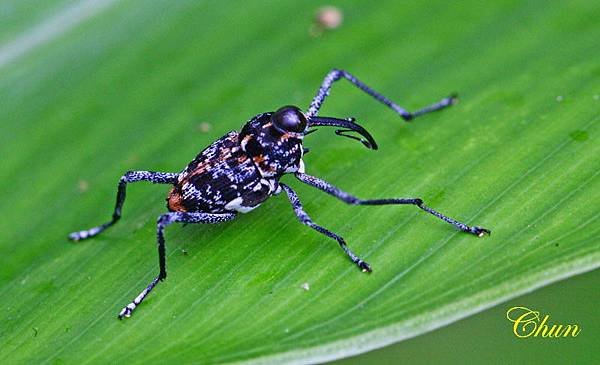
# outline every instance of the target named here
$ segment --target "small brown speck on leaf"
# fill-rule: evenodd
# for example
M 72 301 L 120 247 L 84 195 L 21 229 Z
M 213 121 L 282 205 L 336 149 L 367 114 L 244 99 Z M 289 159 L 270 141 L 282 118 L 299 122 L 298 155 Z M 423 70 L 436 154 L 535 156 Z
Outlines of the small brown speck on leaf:
M 82 180 L 79 180 L 77 188 L 80 193 L 84 193 L 88 191 L 89 189 L 89 182 L 86 180 Z
M 126 165 L 132 165 L 138 162 L 140 158 L 138 157 L 140 156 L 134 153 L 128 156 L 127 157 L 124 162 L 125 162 Z
M 207 122 L 201 122 L 197 127 L 198 131 L 202 133 L 208 133 L 212 128 L 212 127 L 211 123 Z
M 319 36 L 326 31 L 332 30 L 337 28 L 342 25 L 343 19 L 343 15 L 340 9 L 336 7 L 332 6 L 325 6 L 320 8 L 316 11 L 313 23 L 310 28 L 309 32 L 311 36 L 315 37 Z

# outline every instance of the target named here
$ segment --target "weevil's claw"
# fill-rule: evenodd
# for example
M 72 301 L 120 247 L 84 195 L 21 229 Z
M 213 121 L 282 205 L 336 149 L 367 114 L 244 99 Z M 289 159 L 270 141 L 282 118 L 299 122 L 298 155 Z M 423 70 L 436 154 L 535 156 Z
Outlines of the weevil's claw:
M 449 96 L 450 97 L 445 98 L 448 100 L 449 104 L 450 105 L 454 105 L 458 103 L 460 99 L 459 98 L 457 93 L 454 93 Z
M 95 227 L 87 230 L 86 230 L 74 232 L 69 234 L 68 238 L 73 241 L 78 241 L 87 239 L 95 236 L 104 230 L 106 225 L 102 226 Z
M 121 321 L 124 317 L 129 318 L 136 307 L 137 306 L 133 303 L 131 303 L 122 309 L 118 316 L 118 317 Z
M 363 272 L 368 273 L 372 272 L 372 269 L 370 265 L 362 260 L 359 260 L 357 263 L 357 264 L 362 271 Z
M 474 226 L 475 227 L 471 227 L 469 233 L 471 233 L 479 237 L 482 237 L 487 234 L 487 235 L 491 235 L 491 231 L 485 228 Z

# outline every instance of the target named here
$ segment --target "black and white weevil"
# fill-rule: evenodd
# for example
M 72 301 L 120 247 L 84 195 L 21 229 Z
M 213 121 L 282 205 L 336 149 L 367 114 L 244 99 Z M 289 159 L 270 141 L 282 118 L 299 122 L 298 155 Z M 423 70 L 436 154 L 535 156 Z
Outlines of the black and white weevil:
M 77 241 L 96 236 L 119 220 L 126 194 L 126 184 L 144 180 L 157 184 L 173 184 L 167 199 L 168 213 L 160 215 L 157 221 L 157 233 L 159 264 L 159 274 L 139 295 L 119 313 L 118 318 L 128 317 L 161 280 L 167 277 L 164 230 L 170 223 L 217 223 L 235 219 L 237 212 L 246 213 L 256 208 L 269 197 L 285 191 L 300 222 L 336 241 L 351 260 L 364 272 L 371 272 L 371 267 L 349 249 L 342 237 L 314 223 L 305 211 L 295 191 L 279 180 L 284 174 L 293 174 L 301 181 L 352 205 L 414 205 L 463 231 L 479 236 L 490 233 L 489 229 L 463 224 L 426 206 L 420 198 L 400 198 L 365 200 L 357 198 L 316 177 L 306 174 L 303 159 L 303 137 L 316 130 L 310 128 L 320 126 L 331 126 L 343 128 L 335 130 L 336 134 L 358 140 L 371 149 L 377 149 L 377 145 L 371 135 L 352 118 L 344 119 L 317 116 L 320 109 L 334 82 L 343 78 L 399 114 L 407 122 L 421 115 L 448 107 L 456 102 L 456 96 L 451 96 L 411 113 L 372 89 L 346 71 L 334 69 L 326 75 L 317 93 L 306 112 L 294 106 L 284 106 L 276 111 L 259 114 L 248 121 L 240 131 L 230 132 L 207 147 L 180 173 L 170 173 L 143 171 L 131 171 L 122 176 L 119 182 L 115 208 L 111 221 L 87 230 L 71 233 L 68 238 Z M 357 132 L 362 138 L 352 134 Z

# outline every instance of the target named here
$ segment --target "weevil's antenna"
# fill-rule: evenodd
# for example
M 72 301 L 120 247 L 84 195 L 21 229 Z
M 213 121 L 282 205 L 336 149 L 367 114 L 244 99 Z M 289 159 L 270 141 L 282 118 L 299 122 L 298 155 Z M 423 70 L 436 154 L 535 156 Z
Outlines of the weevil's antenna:
M 345 128 L 334 131 L 337 135 L 346 137 L 360 141 L 364 146 L 370 149 L 377 150 L 378 148 L 377 144 L 374 139 L 366 129 L 356 123 L 354 118 L 342 119 L 327 117 L 313 117 L 308 120 L 307 125 L 308 127 L 321 126 L 335 126 Z M 362 138 L 348 134 L 350 132 L 356 132 L 365 138 Z M 308 130 L 304 135 L 314 132 L 314 130 Z

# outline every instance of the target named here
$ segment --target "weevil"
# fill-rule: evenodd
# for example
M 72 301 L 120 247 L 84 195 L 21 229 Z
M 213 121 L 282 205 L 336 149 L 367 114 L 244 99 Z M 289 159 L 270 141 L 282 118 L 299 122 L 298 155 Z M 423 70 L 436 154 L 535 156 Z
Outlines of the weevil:
M 453 95 L 413 112 L 409 112 L 374 90 L 344 70 L 333 69 L 326 76 L 306 112 L 295 106 L 284 106 L 273 112 L 265 112 L 252 117 L 240 130 L 230 132 L 210 145 L 201 152 L 179 173 L 171 173 L 147 171 L 129 171 L 119 179 L 115 209 L 110 221 L 90 229 L 71 233 L 68 237 L 75 242 L 96 236 L 120 220 L 126 193 L 127 184 L 140 181 L 172 185 L 166 204 L 169 212 L 159 216 L 157 222 L 157 235 L 159 266 L 158 274 L 133 301 L 120 311 L 118 318 L 130 317 L 132 313 L 155 287 L 161 281 L 167 278 L 164 228 L 173 223 L 195 223 L 214 224 L 234 219 L 238 213 L 246 213 L 256 208 L 271 196 L 285 192 L 299 221 L 303 224 L 336 241 L 350 260 L 364 272 L 372 272 L 371 266 L 351 250 L 341 236 L 315 223 L 305 211 L 297 194 L 292 188 L 279 180 L 286 174 L 292 174 L 300 181 L 352 205 L 413 205 L 463 231 L 480 237 L 492 232 L 485 228 L 467 225 L 451 218 L 429 207 L 419 198 L 360 199 L 319 178 L 306 174 L 303 157 L 307 150 L 303 146 L 303 139 L 319 126 L 338 127 L 336 134 L 360 141 L 367 148 L 376 150 L 378 146 L 370 133 L 351 118 L 344 119 L 318 116 L 319 111 L 334 82 L 344 79 L 393 110 L 408 122 L 419 116 L 446 108 L 456 103 L 457 97 Z

